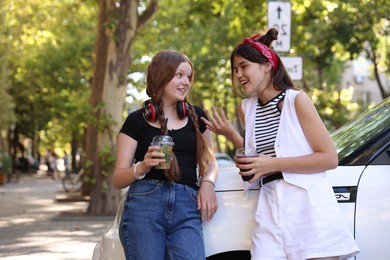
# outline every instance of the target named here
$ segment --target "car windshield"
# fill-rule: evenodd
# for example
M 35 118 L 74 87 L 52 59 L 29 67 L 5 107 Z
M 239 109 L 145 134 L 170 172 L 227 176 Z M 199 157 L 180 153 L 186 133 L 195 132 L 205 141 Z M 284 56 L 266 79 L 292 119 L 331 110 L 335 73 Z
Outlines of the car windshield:
M 370 140 L 385 129 L 390 126 L 390 98 L 387 98 L 380 103 L 357 117 L 357 118 L 343 126 L 331 134 L 333 141 L 336 146 L 339 158 L 341 160 L 349 155 L 365 143 Z

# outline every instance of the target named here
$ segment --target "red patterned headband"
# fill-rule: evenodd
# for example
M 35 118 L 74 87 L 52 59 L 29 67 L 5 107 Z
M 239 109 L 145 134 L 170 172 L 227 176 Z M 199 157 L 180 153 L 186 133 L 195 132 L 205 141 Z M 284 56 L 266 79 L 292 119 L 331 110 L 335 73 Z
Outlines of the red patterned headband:
M 267 46 L 259 42 L 254 40 L 255 39 L 260 37 L 263 35 L 258 34 L 248 38 L 246 38 L 239 44 L 236 46 L 241 46 L 248 43 L 252 45 L 255 48 L 262 54 L 266 57 L 266 58 L 271 64 L 275 71 L 275 73 L 278 69 L 279 65 L 278 58 L 274 51 L 273 51 Z

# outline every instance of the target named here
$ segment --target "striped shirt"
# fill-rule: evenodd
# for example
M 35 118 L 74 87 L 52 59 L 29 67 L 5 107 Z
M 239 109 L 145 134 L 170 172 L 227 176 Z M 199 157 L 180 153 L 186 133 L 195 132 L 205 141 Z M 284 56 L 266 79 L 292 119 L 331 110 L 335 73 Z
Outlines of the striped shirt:
M 259 99 L 256 107 L 255 124 L 255 139 L 256 149 L 257 153 L 262 154 L 269 155 L 274 157 L 276 156 L 274 146 L 275 141 L 277 133 L 279 126 L 281 111 L 278 106 L 278 104 L 284 97 L 287 92 L 284 91 L 264 105 L 261 105 Z

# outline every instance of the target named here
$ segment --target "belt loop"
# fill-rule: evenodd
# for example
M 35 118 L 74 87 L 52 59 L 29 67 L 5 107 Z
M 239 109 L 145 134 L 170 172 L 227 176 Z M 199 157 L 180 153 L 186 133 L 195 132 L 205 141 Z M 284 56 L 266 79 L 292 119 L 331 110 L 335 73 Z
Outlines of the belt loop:
M 259 183 L 260 187 L 262 187 L 264 185 L 263 182 L 264 177 L 265 176 L 261 177 Z

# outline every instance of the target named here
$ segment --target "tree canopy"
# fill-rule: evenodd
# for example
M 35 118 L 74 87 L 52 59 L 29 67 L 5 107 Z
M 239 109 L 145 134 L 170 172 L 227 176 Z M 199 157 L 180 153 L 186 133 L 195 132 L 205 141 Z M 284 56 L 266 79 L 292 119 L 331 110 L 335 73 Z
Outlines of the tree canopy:
M 125 83 L 127 96 L 133 97 L 133 102 L 126 105 L 134 109 L 141 106 L 135 94 L 145 90 L 145 72 L 151 57 L 161 49 L 175 49 L 188 55 L 195 67 L 195 81 L 190 98 L 192 103 L 206 108 L 221 106 L 231 120 L 237 121 L 236 108 L 240 99 L 232 93 L 229 56 L 232 50 L 243 38 L 267 30 L 267 1 L 243 0 L 159 0 L 122 1 L 108 0 L 102 1 L 80 0 L 1 0 L 0 5 L 0 99 L 0 131 L 11 131 L 33 140 L 33 152 L 43 151 L 49 148 L 72 149 L 85 148 L 87 127 L 92 121 L 100 119 L 95 112 L 105 104 L 91 102 L 91 91 L 100 74 L 94 74 L 97 57 L 96 46 L 100 46 L 98 36 L 99 6 L 114 10 L 102 26 L 107 34 L 107 38 L 115 42 L 117 48 L 126 42 L 115 33 L 127 22 L 123 18 L 127 8 L 134 8 L 141 17 L 151 4 L 159 4 L 153 7 L 153 19 L 142 22 L 142 28 L 135 29 L 125 61 L 112 69 L 125 71 L 125 78 L 120 72 L 118 81 Z M 347 62 L 363 54 L 372 61 L 372 78 L 376 79 L 383 98 L 390 94 L 388 83 L 381 81 L 380 73 L 389 76 L 390 48 L 390 23 L 388 17 L 390 6 L 385 0 L 354 0 L 300 1 L 292 0 L 291 50 L 283 56 L 301 56 L 304 61 L 304 77 L 295 84 L 310 94 L 329 130 L 333 131 L 356 115 L 358 111 L 368 105 L 351 103 L 352 89 L 341 88 L 340 83 Z M 231 153 L 234 148 L 222 136 L 215 136 L 215 149 Z M 121 105 L 114 111 L 113 123 L 118 127 L 128 111 Z M 5 134 L 1 135 L 0 149 L 4 149 Z

